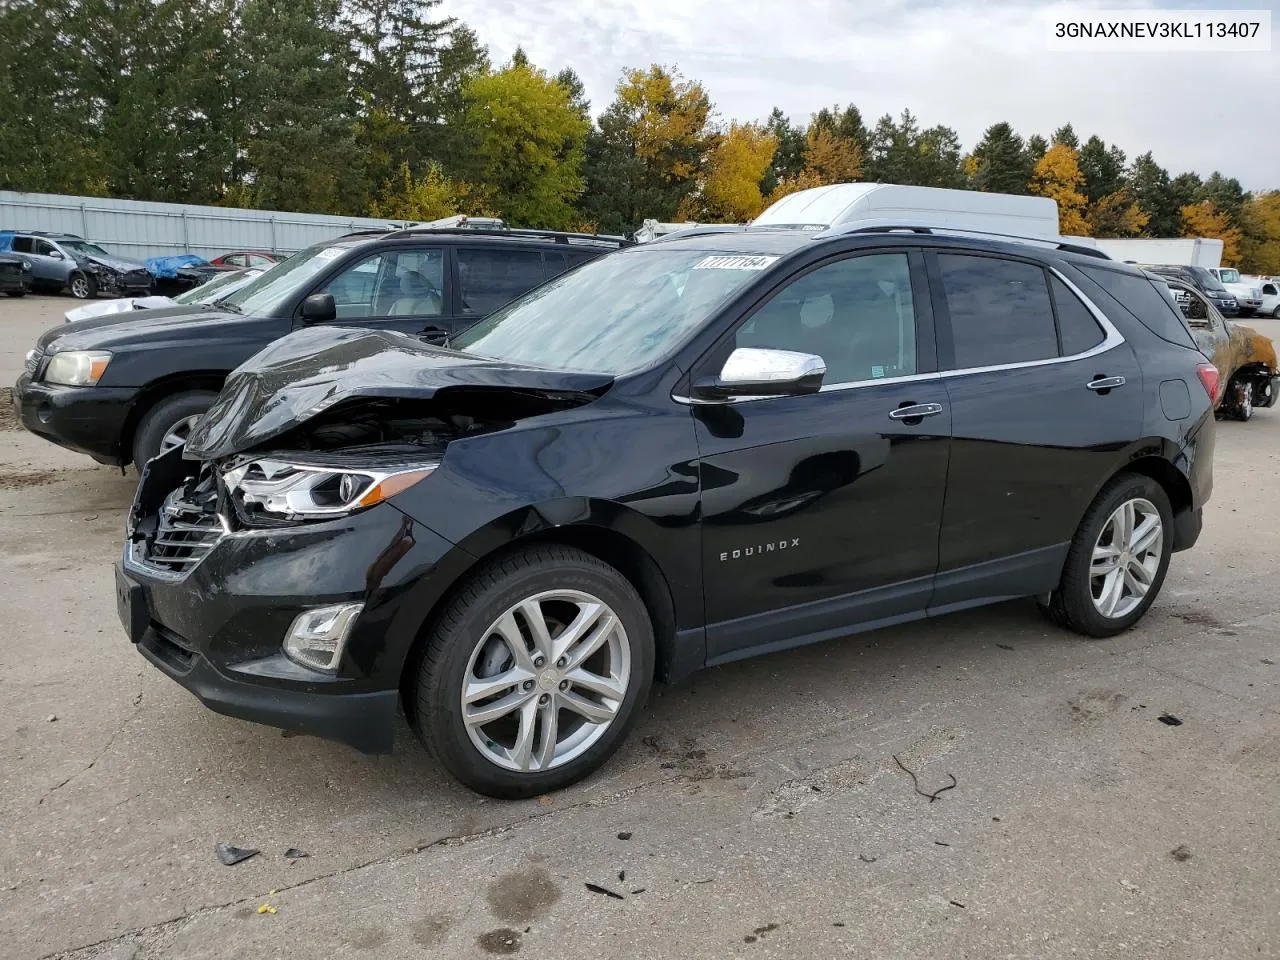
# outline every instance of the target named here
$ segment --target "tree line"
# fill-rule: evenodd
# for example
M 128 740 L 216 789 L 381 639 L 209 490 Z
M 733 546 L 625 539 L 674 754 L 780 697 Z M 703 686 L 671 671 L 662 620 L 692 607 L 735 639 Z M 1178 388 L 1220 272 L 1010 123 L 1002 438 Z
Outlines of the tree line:
M 863 180 L 1048 196 L 1057 201 L 1064 234 L 1099 236 L 1208 236 L 1224 240 L 1224 262 L 1257 272 L 1280 273 L 1280 191 L 1251 194 L 1222 172 L 1171 174 L 1147 152 L 1130 160 L 1119 147 L 1064 125 L 1049 137 L 1021 135 L 1005 122 L 992 124 L 968 152 L 953 129 L 940 125 L 922 129 L 910 110 L 867 124 L 855 105 L 825 107 L 800 123 L 776 109 L 758 122 L 723 121 L 703 85 L 662 64 L 623 70 L 612 102 L 595 116 L 575 72 L 541 70 L 519 49 L 508 64 L 493 64 L 479 37 L 462 23 L 436 15 L 440 0 L 10 0 L 0 6 L 0 188 L 420 220 L 461 213 L 497 215 L 514 225 L 624 233 L 648 219 L 732 222 L 748 221 L 775 199 L 808 186 Z

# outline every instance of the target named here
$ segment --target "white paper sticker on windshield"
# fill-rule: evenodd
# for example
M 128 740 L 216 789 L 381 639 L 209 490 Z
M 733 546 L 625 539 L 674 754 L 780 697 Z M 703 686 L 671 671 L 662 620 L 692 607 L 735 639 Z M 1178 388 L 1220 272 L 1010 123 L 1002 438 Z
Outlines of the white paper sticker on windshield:
M 315 254 L 315 259 L 325 261 L 336 259 L 345 252 L 346 248 L 340 248 L 335 247 L 324 249 Z
M 764 270 L 780 258 L 776 256 L 713 255 L 704 258 L 694 265 L 694 269 L 751 270 L 756 271 Z

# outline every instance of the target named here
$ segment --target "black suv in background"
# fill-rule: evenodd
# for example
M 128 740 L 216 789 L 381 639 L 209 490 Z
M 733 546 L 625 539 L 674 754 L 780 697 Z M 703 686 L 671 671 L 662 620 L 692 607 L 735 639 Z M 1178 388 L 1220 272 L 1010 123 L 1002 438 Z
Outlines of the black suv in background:
M 187 443 L 146 465 L 131 512 L 116 585 L 119 616 L 141 654 L 216 710 L 377 750 L 389 750 L 399 706 L 445 768 L 476 790 L 507 797 L 535 795 L 581 778 L 604 762 L 636 722 L 652 681 L 771 651 L 1007 599 L 1034 595 L 1055 621 L 1086 636 L 1110 636 L 1138 622 L 1158 594 L 1173 553 L 1195 544 L 1212 482 L 1216 369 L 1203 358 L 1173 303 L 1141 271 L 1055 243 L 994 241 L 937 233 L 744 228 L 678 235 L 602 257 L 548 283 L 439 346 L 387 330 L 300 329 L 238 368 Z
M 1221 281 L 1204 267 L 1179 265 L 1143 265 L 1143 269 L 1159 275 L 1177 279 L 1197 289 L 1208 298 L 1224 317 L 1238 317 L 1240 312 L 1238 299 L 1222 285 Z
M 210 406 L 229 373 L 263 347 L 294 329 L 323 324 L 420 334 L 443 341 L 500 306 L 549 279 L 622 244 L 621 239 L 535 231 L 430 228 L 354 234 L 305 249 L 217 302 L 114 314 L 59 325 L 45 332 L 27 355 L 25 369 L 14 390 L 14 402 L 27 429 L 51 441 L 109 464 L 142 464 L 165 449 L 183 442 L 192 426 Z

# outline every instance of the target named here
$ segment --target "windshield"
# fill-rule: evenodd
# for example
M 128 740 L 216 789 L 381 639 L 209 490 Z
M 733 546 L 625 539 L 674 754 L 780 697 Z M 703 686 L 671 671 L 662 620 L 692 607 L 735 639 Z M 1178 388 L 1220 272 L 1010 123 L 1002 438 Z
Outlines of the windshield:
M 66 248 L 83 254 L 97 256 L 110 256 L 110 254 L 98 245 L 85 241 L 58 241 L 62 246 Z
M 779 258 L 685 249 L 667 250 L 645 249 L 605 255 L 551 281 L 485 318 L 451 341 L 450 347 L 482 356 L 548 368 L 620 375 L 639 370 L 670 354 L 734 293 Z
M 232 308 L 241 313 L 257 316 L 270 314 L 296 294 L 299 289 L 329 267 L 333 261 L 347 252 L 348 247 L 316 246 L 299 252 L 220 300 L 220 304 Z
M 1210 271 L 1203 267 L 1192 266 L 1187 269 L 1198 279 L 1204 291 L 1216 294 L 1220 293 L 1226 296 L 1227 292 L 1226 289 L 1218 279 Z
M 258 270 L 242 270 L 220 274 L 207 282 L 173 297 L 174 301 L 181 304 L 197 304 L 210 303 L 221 297 L 227 296 L 239 287 L 243 286 L 264 271 Z
M 1239 271 L 1234 269 L 1219 269 L 1218 276 L 1222 283 L 1237 283 L 1241 282 L 1241 277 Z

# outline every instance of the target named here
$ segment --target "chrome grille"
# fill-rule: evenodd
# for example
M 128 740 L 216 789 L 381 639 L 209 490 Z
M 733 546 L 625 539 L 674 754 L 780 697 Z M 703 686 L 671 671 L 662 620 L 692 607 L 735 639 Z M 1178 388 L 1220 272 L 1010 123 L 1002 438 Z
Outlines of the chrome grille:
M 158 515 L 155 534 L 135 543 L 135 560 L 156 570 L 169 574 L 186 574 L 206 556 L 225 534 L 226 526 L 216 510 L 216 493 L 189 497 L 187 489 L 184 485 L 175 490 L 166 497 Z

